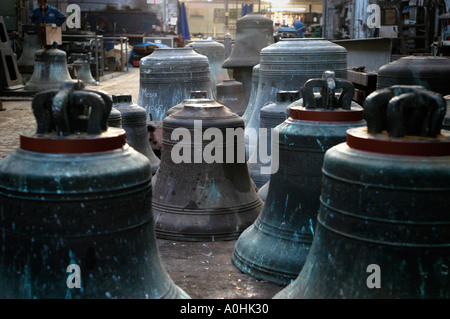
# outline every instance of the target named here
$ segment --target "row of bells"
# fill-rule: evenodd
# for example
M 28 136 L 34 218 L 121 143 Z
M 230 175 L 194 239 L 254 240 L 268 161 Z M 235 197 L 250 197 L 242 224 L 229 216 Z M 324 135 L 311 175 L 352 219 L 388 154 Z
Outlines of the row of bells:
M 59 89 L 36 94 L 32 107 L 38 123 L 38 131 L 21 134 L 21 148 L 0 162 L 1 241 L 0 297 L 19 298 L 103 297 L 154 298 L 189 297 L 169 277 L 160 262 L 155 237 L 189 241 L 237 240 L 232 256 L 233 263 L 243 272 L 287 287 L 278 294 L 278 298 L 409 298 L 449 298 L 448 272 L 450 241 L 448 235 L 450 160 L 450 133 L 440 130 L 445 114 L 445 103 L 442 96 L 419 87 L 391 87 L 379 90 L 368 98 L 364 109 L 352 103 L 353 87 L 345 80 L 346 50 L 323 39 L 279 41 L 262 50 L 259 65 L 249 66 L 253 71 L 252 88 L 247 109 L 242 117 L 208 96 L 204 88 L 191 88 L 167 109 L 158 105 L 159 114 L 171 114 L 163 119 L 163 144 L 161 160 L 146 150 L 148 142 L 145 122 L 150 113 L 148 107 L 131 104 L 131 96 L 109 96 L 104 92 L 84 89 L 81 82 L 68 81 Z M 195 139 L 196 121 L 202 122 L 201 133 L 212 127 L 226 136 L 227 129 L 246 131 L 257 116 L 258 127 L 273 128 L 280 141 L 271 148 L 278 151 L 279 170 L 259 182 L 267 192 L 262 202 L 248 171 L 260 172 L 260 166 L 253 169 L 245 162 L 195 163 L 196 151 L 204 152 L 209 143 Z M 148 84 L 151 75 L 168 78 L 171 70 L 181 77 L 178 84 L 201 79 L 203 75 L 182 68 L 197 65 L 185 57 L 184 65 L 175 58 L 173 67 L 157 63 L 159 70 L 142 67 L 140 96 L 156 96 Z M 226 152 L 258 158 L 258 136 L 242 135 L 232 142 L 225 140 L 219 145 Z M 185 142 L 192 152 L 181 155 L 192 163 L 175 163 L 172 154 L 181 141 L 173 137 L 176 130 L 181 128 L 191 133 Z M 65 267 L 74 263 L 81 265 L 83 290 L 67 290 Z M 382 280 L 381 289 L 368 289 L 366 268 L 372 264 L 380 265 Z M 182 100 L 193 91 L 201 91 L 203 99 Z M 108 119 L 122 124 L 123 129 L 107 127 Z M 180 49 L 183 55 L 196 55 L 192 50 Z M 156 50 L 151 56 L 165 55 L 163 51 Z M 160 89 L 157 95 L 169 95 Z

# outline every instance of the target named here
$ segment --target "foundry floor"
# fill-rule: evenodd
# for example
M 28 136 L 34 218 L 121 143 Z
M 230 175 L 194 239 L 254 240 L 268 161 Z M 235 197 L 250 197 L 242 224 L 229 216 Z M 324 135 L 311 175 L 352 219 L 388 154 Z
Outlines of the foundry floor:
M 273 297 L 282 287 L 266 282 L 257 280 L 252 277 L 240 272 L 231 262 L 231 254 L 236 241 L 214 242 L 177 242 L 158 239 L 157 241 L 162 262 L 174 282 L 188 293 L 193 299 L 268 299 Z M 0 94 L 3 110 L 0 111 L 0 160 L 19 147 L 19 133 L 36 127 L 35 120 L 31 110 L 32 96 L 12 95 Z M 105 91 L 109 94 L 132 94 L 133 103 L 137 103 L 139 91 L 139 68 L 130 67 L 129 71 L 110 74 L 102 79 L 98 86 L 91 86 L 91 88 Z

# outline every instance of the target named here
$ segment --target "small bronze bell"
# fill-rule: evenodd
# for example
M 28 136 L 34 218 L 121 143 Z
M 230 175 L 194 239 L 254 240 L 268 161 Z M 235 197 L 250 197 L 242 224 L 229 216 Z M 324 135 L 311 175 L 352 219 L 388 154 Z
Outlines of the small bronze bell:
M 250 178 L 245 160 L 244 127 L 242 118 L 213 100 L 195 104 L 185 104 L 183 109 L 168 116 L 163 122 L 163 144 L 160 167 L 156 176 L 153 198 L 153 205 L 156 231 L 159 238 L 186 241 L 215 241 L 236 239 L 245 228 L 253 223 L 260 212 L 263 204 L 257 195 Z M 215 136 L 214 141 L 209 143 L 208 138 Z
M 247 104 L 244 100 L 242 83 L 241 83 L 232 79 L 230 80 L 225 80 L 217 85 L 217 102 L 222 104 L 228 107 L 232 111 L 241 117 L 244 114 Z
M 267 155 L 271 153 L 272 129 L 273 129 L 286 120 L 286 110 L 287 106 L 291 105 L 297 101 L 298 101 L 300 96 L 299 91 L 279 91 L 277 94 L 277 102 L 269 105 L 263 108 L 260 113 L 260 129 L 266 130 L 266 135 L 265 146 Z M 255 183 L 258 189 L 268 182 L 270 178 L 270 173 L 263 173 L 260 167 L 265 166 L 270 167 L 270 156 L 268 156 L 269 161 L 263 164 L 261 160 L 259 144 L 257 144 L 249 160 L 248 165 L 250 176 Z M 258 129 L 256 141 L 259 141 L 259 131 Z
M 151 173 L 149 160 L 126 144 L 125 130 L 117 128 L 107 128 L 107 120 L 112 103 L 111 98 L 103 92 L 83 89 L 82 83 L 77 81 L 67 81 L 62 84 L 60 91 L 53 90 L 37 93 L 31 105 L 37 121 L 37 131 L 21 134 L 20 148 L 0 161 L 0 258 L 0 298 L 26 299 L 31 298 L 59 299 L 66 298 L 189 298 L 187 294 L 174 284 L 161 263 L 155 238 L 151 205 Z
M 95 84 L 96 82 L 92 75 L 89 61 L 87 60 L 88 56 L 87 54 L 83 54 L 75 53 L 76 54 L 71 54 L 71 56 L 74 60 L 72 64 L 72 65 L 75 69 L 76 78 L 84 82 L 82 83 L 89 84 Z
M 445 102 L 441 95 L 427 90 L 422 87 L 404 86 L 395 86 L 377 91 L 369 96 L 363 106 L 368 126 L 352 129 L 347 132 L 347 143 L 339 144 L 326 152 L 323 167 L 323 177 L 320 208 L 312 246 L 304 267 L 296 280 L 278 294 L 275 298 L 344 298 L 348 299 L 387 298 L 421 299 L 450 298 L 448 267 L 450 263 L 449 209 L 450 205 L 450 132 L 441 131 L 442 120 L 445 114 Z
M 332 71 L 324 79 L 313 79 L 307 82 L 302 90 L 304 98 L 303 102 L 306 107 L 291 107 L 291 117 L 277 127 L 273 133 L 278 135 L 279 142 L 274 142 L 272 147 L 272 170 L 274 166 L 274 151 L 279 150 L 279 168 L 270 178 L 267 197 L 263 210 L 253 225 L 243 232 L 236 243 L 232 257 L 233 264 L 243 272 L 257 278 L 283 285 L 287 285 L 298 276 L 308 255 L 314 234 L 321 187 L 321 172 L 324 154 L 330 148 L 344 141 L 348 129 L 365 125 L 362 107 L 352 103 L 354 88 L 350 82 L 340 79 L 334 79 Z M 312 91 L 317 88 L 321 88 L 321 94 L 316 100 Z M 338 98 L 332 98 L 336 89 L 344 89 Z M 328 100 L 329 104 L 324 106 L 316 101 Z
M 145 109 L 137 105 L 132 103 L 132 99 L 131 95 L 113 95 L 114 107 L 121 113 L 122 127 L 126 132 L 127 143 L 136 150 L 146 156 L 149 160 L 151 164 L 152 173 L 154 175 L 160 164 L 160 159 L 155 154 L 149 142 Z
M 147 121 L 162 121 L 165 117 L 168 110 L 189 97 L 192 91 L 206 91 L 208 99 L 213 97 L 208 58 L 195 52 L 192 47 L 184 47 L 182 48 L 161 48 L 157 49 L 151 54 L 140 60 L 140 82 L 138 104 L 146 109 L 147 113 Z

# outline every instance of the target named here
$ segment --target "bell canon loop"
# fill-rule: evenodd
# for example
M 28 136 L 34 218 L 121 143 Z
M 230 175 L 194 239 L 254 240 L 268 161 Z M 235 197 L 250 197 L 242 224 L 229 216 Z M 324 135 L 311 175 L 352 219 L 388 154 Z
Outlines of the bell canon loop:
M 274 298 L 372 298 L 433 299 L 450 297 L 448 266 L 450 262 L 450 214 L 450 133 L 441 129 L 442 119 L 445 113 L 445 102 L 441 95 L 416 86 L 395 86 L 377 91 L 367 98 L 364 106 L 367 127 L 350 129 L 347 133 L 347 143 L 340 144 L 327 151 L 323 166 L 323 178 L 319 212 L 312 246 L 304 266 L 297 279 Z
M 272 134 L 279 137 L 272 142 L 272 170 L 274 165 L 274 152 L 278 150 L 279 169 L 270 176 L 270 180 L 264 187 L 268 188 L 266 200 L 262 211 L 253 225 L 243 232 L 236 243 L 232 255 L 232 262 L 239 270 L 256 278 L 272 282 L 284 286 L 295 280 L 303 267 L 313 240 L 321 189 L 323 159 L 326 151 L 336 145 L 345 141 L 347 129 L 365 126 L 363 108 L 345 97 L 332 96 L 329 90 L 322 89 L 323 96 L 317 95 L 317 101 L 327 100 L 331 102 L 323 107 L 322 103 L 312 103 L 308 109 L 299 105 L 290 107 L 291 113 L 290 117 L 276 127 Z M 326 82 L 321 79 L 313 79 L 304 84 L 308 91 L 304 91 L 304 96 L 312 96 L 313 90 L 319 83 L 326 84 L 325 88 L 337 86 L 351 86 L 343 80 L 334 78 L 332 72 L 327 72 Z M 324 116 L 322 120 L 317 114 L 334 113 L 334 116 Z M 338 100 L 344 101 L 338 107 Z M 348 95 L 353 91 L 348 88 Z M 312 116 L 305 115 L 313 112 Z M 286 108 L 282 107 L 283 114 Z
M 63 83 L 60 90 L 52 90 L 38 93 L 31 104 L 37 123 L 37 131 L 22 134 L 19 148 L 0 162 L 0 298 L 25 299 L 37 298 L 52 299 L 72 298 L 76 299 L 123 298 L 190 298 L 187 294 L 173 283 L 161 263 L 155 238 L 151 205 L 151 171 L 148 159 L 127 145 L 123 128 L 106 128 L 112 100 L 105 92 L 84 89 L 82 82 L 70 80 Z

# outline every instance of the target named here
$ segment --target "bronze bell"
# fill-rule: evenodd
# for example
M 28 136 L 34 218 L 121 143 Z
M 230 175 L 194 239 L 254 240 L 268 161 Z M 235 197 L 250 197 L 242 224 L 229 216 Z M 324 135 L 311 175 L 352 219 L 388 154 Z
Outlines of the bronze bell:
M 266 155 L 271 154 L 271 140 L 272 129 L 273 129 L 286 120 L 286 110 L 287 106 L 291 105 L 297 101 L 298 101 L 300 96 L 299 91 L 279 91 L 277 94 L 277 102 L 269 105 L 263 108 L 260 113 L 260 126 L 259 128 L 266 131 L 265 141 Z M 270 167 L 270 156 L 268 157 L 269 161 L 265 163 L 262 163 L 260 155 L 260 148 L 257 144 L 254 151 L 250 156 L 248 163 L 249 172 L 251 177 L 258 189 L 268 182 L 270 178 L 270 173 L 263 173 L 261 169 L 262 166 Z M 257 140 L 259 140 L 259 129 L 257 132 L 258 137 Z
M 377 76 L 377 89 L 387 88 L 396 85 L 420 85 L 432 91 L 445 95 L 450 94 L 450 87 L 448 84 L 448 80 L 450 77 L 450 59 L 447 57 L 431 56 L 407 56 L 399 59 L 381 67 L 378 71 Z
M 34 70 L 35 60 L 35 55 L 37 51 L 41 49 L 41 47 L 38 42 L 38 38 L 37 34 L 25 34 L 23 38 L 22 45 L 22 53 L 17 61 L 17 65 L 20 73 L 25 78 L 24 74 L 29 74 L 30 78 Z
M 220 83 L 230 78 L 226 69 L 222 68 L 222 65 L 225 59 L 225 46 L 222 44 L 209 38 L 207 39 L 196 39 L 192 42 L 186 45 L 186 47 L 193 47 L 196 52 L 207 57 L 209 62 L 211 78 L 212 85 L 213 89 L 214 97 L 217 97 L 216 92 L 216 86 Z
M 252 68 L 252 76 L 251 91 L 248 104 L 244 114 L 243 117 L 244 121 L 244 125 L 247 126 L 250 119 L 254 110 L 255 101 L 256 99 L 259 80 L 259 71 L 260 65 L 258 64 Z
M 132 103 L 132 99 L 131 95 L 113 95 L 113 106 L 121 113 L 122 127 L 126 132 L 127 143 L 136 150 L 146 156 L 150 160 L 152 173 L 154 175 L 160 164 L 160 159 L 155 154 L 149 142 L 145 109 L 137 105 Z
M 108 127 L 113 127 L 122 128 L 122 117 L 120 111 L 119 112 L 116 108 L 112 107 L 108 119 Z
M 25 85 L 24 90 L 34 92 L 39 92 L 54 89 L 58 89 L 64 81 L 71 79 L 67 66 L 66 57 L 66 53 L 63 51 L 56 48 L 56 43 L 49 49 L 44 49 L 38 50 L 35 54 L 35 61 L 33 73 L 30 79 Z
M 241 117 L 243 115 L 247 106 L 244 100 L 243 91 L 243 85 L 239 82 L 232 79 L 228 80 L 225 80 L 217 85 L 217 102 L 226 106 L 232 111 Z
M 449 209 L 450 205 L 450 132 L 441 131 L 442 120 L 445 114 L 445 103 L 441 95 L 427 90 L 422 87 L 404 86 L 394 86 L 374 92 L 368 97 L 364 105 L 367 127 L 351 129 L 347 134 L 347 142 L 335 146 L 326 153 L 323 166 L 323 176 L 321 202 L 313 244 L 306 262 L 298 278 L 275 297 L 280 298 L 335 298 L 364 299 L 371 298 L 420 299 L 450 298 L 448 268 L 450 261 Z
M 278 150 L 279 168 L 271 175 L 266 202 L 261 213 L 253 225 L 243 232 L 236 243 L 232 256 L 233 264 L 243 272 L 256 278 L 282 285 L 287 285 L 298 276 L 308 255 L 314 234 L 321 187 L 321 172 L 324 155 L 328 149 L 344 141 L 349 128 L 364 126 L 363 108 L 352 103 L 354 92 L 353 85 L 348 81 L 332 78 L 314 79 L 307 82 L 303 88 L 304 103 L 305 107 L 291 107 L 291 116 L 283 123 L 276 127 L 272 134 L 278 136 L 278 142 L 275 138 L 272 147 L 272 167 L 274 171 L 274 152 Z M 316 102 L 332 96 L 334 91 L 340 89 L 344 90 L 337 99 L 329 99 L 329 104 L 325 105 Z M 312 93 L 315 88 L 322 88 L 323 99 L 316 100 Z
M 185 104 L 183 109 L 168 116 L 163 123 L 163 143 L 160 168 L 157 172 L 153 196 L 153 207 L 157 237 L 173 240 L 190 241 L 216 241 L 236 239 L 243 230 L 253 223 L 260 212 L 263 204 L 257 195 L 250 178 L 245 160 L 244 129 L 243 119 L 213 99 L 203 103 Z M 213 137 L 214 143 L 207 138 Z
M 273 21 L 260 13 L 254 13 L 252 12 L 237 20 L 236 25 L 236 35 L 235 42 L 230 55 L 224 62 L 222 66 L 224 68 L 233 70 L 233 78 L 237 81 L 243 83 L 245 103 L 248 104 L 250 99 L 252 76 L 253 67 L 259 64 L 261 48 L 262 49 L 274 43 L 273 30 Z
M 162 121 L 165 117 L 168 110 L 175 105 L 180 103 L 185 99 L 189 98 L 191 91 L 206 91 L 208 99 L 213 97 L 208 58 L 195 52 L 192 47 L 184 47 L 182 48 L 161 48 L 155 49 L 153 53 L 140 60 L 140 82 L 138 104 L 147 110 L 147 121 Z
M 75 54 L 71 54 L 71 56 L 74 60 L 72 64 L 72 65 L 75 69 L 74 73 L 77 74 L 75 78 L 81 80 L 86 84 L 95 84 L 96 82 L 92 75 L 90 67 L 90 64 L 88 60 L 88 55 L 86 54 L 74 53 Z
M 211 99 L 207 99 L 207 92 L 205 91 L 192 91 L 190 95 L 190 99 L 186 99 L 184 100 L 180 103 L 174 106 L 167 111 L 166 116 L 168 116 L 184 108 L 184 105 L 189 102 L 190 104 L 191 102 L 195 103 L 195 101 L 208 100 L 208 101 Z
M 151 204 L 150 164 L 147 158 L 127 145 L 124 130 L 117 128 L 106 128 L 108 115 L 112 104 L 111 98 L 104 92 L 92 90 L 83 90 L 83 83 L 71 80 L 63 83 L 60 91 L 53 90 L 37 93 L 31 105 L 37 121 L 37 131 L 21 134 L 20 148 L 0 161 L 0 264 L 0 298 L 26 299 L 31 298 L 58 299 L 67 298 L 82 299 L 117 298 L 189 298 L 187 294 L 174 284 L 161 263 L 154 231 Z
M 293 90 L 297 90 L 305 84 L 309 79 L 321 77 L 324 71 L 330 70 L 335 72 L 337 78 L 347 79 L 347 52 L 345 48 L 329 41 L 318 38 L 291 38 L 284 39 L 261 50 L 261 54 L 259 76 L 259 84 L 253 114 L 246 128 L 246 146 L 250 155 L 252 154 L 257 144 L 257 135 L 251 133 L 259 129 L 260 112 L 263 107 L 276 102 L 276 95 L 279 90 L 289 91 Z

